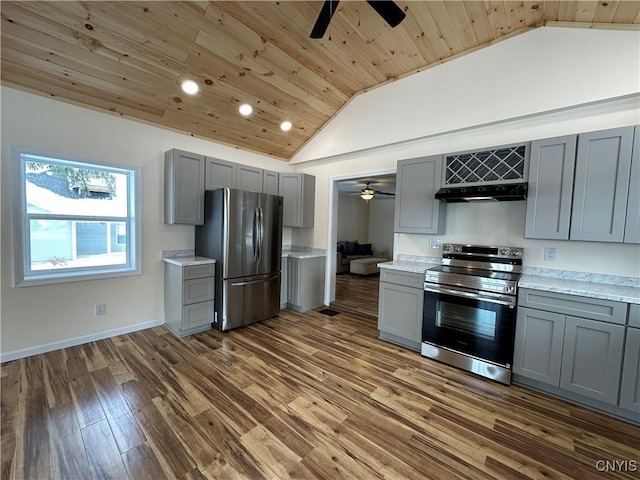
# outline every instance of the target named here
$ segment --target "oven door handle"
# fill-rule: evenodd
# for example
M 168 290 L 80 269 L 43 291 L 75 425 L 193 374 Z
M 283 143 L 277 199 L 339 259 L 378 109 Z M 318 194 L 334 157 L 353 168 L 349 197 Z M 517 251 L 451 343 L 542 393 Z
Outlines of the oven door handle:
M 491 297 L 471 292 L 467 292 L 459 290 L 442 288 L 443 287 L 427 287 L 425 286 L 423 291 L 435 293 L 449 294 L 454 296 L 458 296 L 470 298 L 477 300 L 489 302 L 507 306 L 511 308 L 515 307 L 515 300 L 505 300 Z

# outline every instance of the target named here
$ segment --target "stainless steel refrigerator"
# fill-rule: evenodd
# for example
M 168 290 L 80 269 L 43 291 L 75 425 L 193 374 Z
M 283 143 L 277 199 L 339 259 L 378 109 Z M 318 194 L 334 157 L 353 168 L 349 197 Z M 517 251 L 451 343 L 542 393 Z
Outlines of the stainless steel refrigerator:
M 213 327 L 224 331 L 266 319 L 278 314 L 280 310 L 280 282 L 282 255 L 282 221 L 283 204 L 280 196 L 224 188 L 205 192 L 205 218 L 204 225 L 196 227 L 195 254 L 216 259 L 215 272 L 215 318 Z

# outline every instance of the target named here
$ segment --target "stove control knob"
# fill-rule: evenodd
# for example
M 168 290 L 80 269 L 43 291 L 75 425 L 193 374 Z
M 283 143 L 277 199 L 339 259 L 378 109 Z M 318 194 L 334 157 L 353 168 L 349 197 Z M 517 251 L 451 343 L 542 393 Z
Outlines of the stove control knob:
M 444 244 L 442 248 L 443 251 L 446 252 L 450 252 L 454 249 L 453 248 L 451 244 Z
M 456 246 L 455 248 L 455 252 L 461 252 L 461 248 L 460 246 Z
M 511 255 L 516 257 L 520 256 L 520 251 L 516 250 L 512 250 L 511 253 Z
M 500 248 L 499 254 L 503 256 L 507 256 L 509 253 L 509 249 L 505 248 L 501 249 Z

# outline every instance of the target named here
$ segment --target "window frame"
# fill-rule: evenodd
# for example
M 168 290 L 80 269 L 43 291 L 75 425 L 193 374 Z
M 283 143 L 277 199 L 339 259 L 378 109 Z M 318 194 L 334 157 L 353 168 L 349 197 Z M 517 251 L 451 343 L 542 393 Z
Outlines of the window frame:
M 11 153 L 13 176 L 12 197 L 14 210 L 13 239 L 14 286 L 19 287 L 63 283 L 137 275 L 142 274 L 141 265 L 142 254 L 141 249 L 142 226 L 141 205 L 142 190 L 141 185 L 141 168 L 136 167 L 108 164 L 98 161 L 89 161 L 68 155 L 53 154 L 25 147 L 11 146 Z M 78 168 L 86 168 L 127 175 L 127 208 L 126 217 L 69 215 L 33 213 L 27 213 L 26 182 L 25 163 L 32 160 L 22 156 L 33 156 Z M 103 222 L 124 221 L 128 239 L 125 251 L 126 263 L 122 265 L 111 265 L 69 268 L 62 270 L 31 270 L 30 221 L 34 219 L 79 221 L 84 222 L 99 221 Z

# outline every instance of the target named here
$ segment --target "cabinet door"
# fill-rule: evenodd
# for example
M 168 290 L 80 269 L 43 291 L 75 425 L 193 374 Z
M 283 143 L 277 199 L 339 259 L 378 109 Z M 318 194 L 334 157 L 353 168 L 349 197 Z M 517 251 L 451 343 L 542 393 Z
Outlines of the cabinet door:
M 561 388 L 610 404 L 617 405 L 625 327 L 618 325 L 575 317 L 566 317 L 565 334 L 560 384 Z
M 300 305 L 299 290 L 299 280 L 300 260 L 297 258 L 290 257 L 288 264 L 288 303 L 294 305 Z
M 165 224 L 181 224 L 202 225 L 204 221 L 204 183 L 205 161 L 204 156 L 174 149 L 165 153 Z
M 263 170 L 261 169 L 238 164 L 236 169 L 237 171 L 237 182 L 236 187 L 239 189 L 253 192 L 262 193 L 263 181 Z
M 624 356 L 619 405 L 621 407 L 634 412 L 640 415 L 640 329 L 632 328 L 628 328 Z
M 554 386 L 559 386 L 560 380 L 565 322 L 565 316 L 559 314 L 526 308 L 519 307 L 517 313 L 516 334 L 515 339 L 513 369 L 514 373 Z
M 287 174 L 279 173 L 279 193 L 283 198 L 283 227 L 289 227 L 312 228 L 314 224 L 315 184 L 315 177 L 310 175 L 302 174 Z
M 289 258 L 287 257 L 283 257 L 281 265 L 281 294 L 280 303 L 282 308 L 285 308 L 289 300 L 288 293 L 289 295 L 288 282 L 288 268 Z
M 435 199 L 435 194 L 440 186 L 442 170 L 442 155 L 437 155 L 424 158 L 399 161 L 397 171 L 397 189 L 395 202 L 395 232 L 406 233 L 440 234 L 444 233 L 446 204 Z
M 279 191 L 278 172 L 265 170 L 263 172 L 263 178 L 262 193 L 276 195 L 280 195 Z
M 571 135 L 552 139 L 538 140 L 531 143 L 525 230 L 525 238 L 552 239 L 568 240 L 569 233 L 577 135 Z
M 210 157 L 206 157 L 205 178 L 205 190 L 214 190 L 220 188 L 236 188 L 237 182 L 237 164 L 227 161 Z
M 626 219 L 624 239 L 624 243 L 640 243 L 640 126 L 636 126 L 634 132 L 634 138 L 631 170 L 628 199 L 627 204 Z
M 413 342 L 421 343 L 424 290 L 382 282 L 380 282 L 380 287 L 378 325 L 379 330 Z
M 633 126 L 579 135 L 578 140 L 570 239 L 591 241 L 622 242 L 624 237 L 633 137 Z

